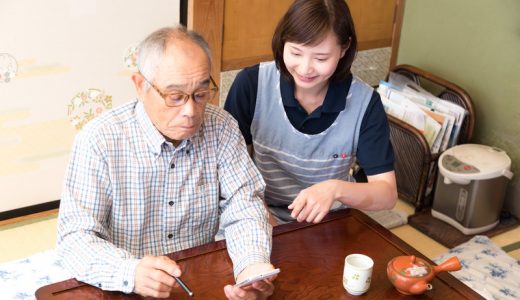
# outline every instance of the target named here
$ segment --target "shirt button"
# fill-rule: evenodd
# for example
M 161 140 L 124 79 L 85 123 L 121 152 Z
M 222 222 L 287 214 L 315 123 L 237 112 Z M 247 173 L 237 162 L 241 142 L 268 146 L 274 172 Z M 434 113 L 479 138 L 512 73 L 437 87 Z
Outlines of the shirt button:
M 169 235 L 168 233 L 168 237 L 170 240 L 173 236 L 174 235 L 170 233 Z
M 170 166 L 172 169 L 175 168 L 175 164 L 173 162 Z
M 186 150 L 186 154 L 190 154 L 190 150 Z
M 128 285 L 128 281 L 125 280 L 123 283 L 124 286 L 127 286 Z
M 175 205 L 174 204 L 174 201 L 169 201 L 168 205 L 169 204 L 171 206 Z

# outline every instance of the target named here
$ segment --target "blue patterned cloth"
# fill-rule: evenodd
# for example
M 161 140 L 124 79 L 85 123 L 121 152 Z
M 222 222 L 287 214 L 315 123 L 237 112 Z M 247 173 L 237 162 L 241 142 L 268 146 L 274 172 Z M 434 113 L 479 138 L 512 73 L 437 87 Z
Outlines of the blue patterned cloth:
M 35 291 L 40 287 L 67 279 L 72 277 L 70 273 L 62 266 L 62 262 L 56 254 L 55 250 L 49 250 L 18 260 L 0 264 L 0 299 L 5 300 L 9 300 L 13 299 L 24 300 L 35 299 Z
M 487 236 L 475 236 L 469 241 L 454 248 L 434 259 L 438 265 L 453 256 L 457 256 L 462 263 L 462 270 L 450 273 L 487 299 L 500 300 L 507 300 L 520 299 L 520 261 L 510 256 L 499 247 L 492 242 Z
M 213 242 L 219 227 L 223 228 L 229 254 L 233 262 L 235 277 L 247 266 L 256 263 L 269 263 L 271 250 L 271 227 L 267 221 L 267 212 L 262 200 L 265 183 L 249 157 L 236 121 L 221 108 L 207 104 L 202 127 L 190 139 L 184 140 L 176 147 L 157 130 L 145 111 L 142 102 L 133 101 L 108 112 L 87 124 L 76 137 L 61 199 L 58 222 L 58 252 L 63 258 L 63 263 L 78 280 L 91 284 L 106 290 L 118 290 L 128 293 L 133 291 L 135 270 L 140 258 L 147 255 L 158 256 Z

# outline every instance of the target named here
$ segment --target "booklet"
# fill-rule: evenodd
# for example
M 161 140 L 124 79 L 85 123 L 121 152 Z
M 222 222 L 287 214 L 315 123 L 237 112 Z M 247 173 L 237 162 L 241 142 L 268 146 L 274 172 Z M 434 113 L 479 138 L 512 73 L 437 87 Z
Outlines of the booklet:
M 456 104 L 435 96 L 410 79 L 400 74 L 391 72 L 389 78 L 389 82 L 381 81 L 377 90 L 380 94 L 386 112 L 391 115 L 410 124 L 419 130 L 424 134 L 432 152 L 433 153 L 441 152 L 456 144 L 461 127 L 467 112 L 464 108 Z

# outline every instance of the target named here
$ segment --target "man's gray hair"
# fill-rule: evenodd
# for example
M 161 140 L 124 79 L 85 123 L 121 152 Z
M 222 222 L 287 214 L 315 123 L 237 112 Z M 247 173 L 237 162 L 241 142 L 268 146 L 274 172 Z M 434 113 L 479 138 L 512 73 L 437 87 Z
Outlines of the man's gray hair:
M 211 69 L 211 55 L 209 46 L 202 36 L 195 32 L 187 29 L 183 25 L 178 25 L 173 27 L 165 27 L 157 30 L 152 33 L 143 40 L 138 47 L 137 68 L 144 77 L 151 82 L 153 81 L 158 67 L 162 59 L 164 53 L 169 43 L 176 40 L 188 39 L 200 47 L 201 47 L 207 56 L 209 65 Z

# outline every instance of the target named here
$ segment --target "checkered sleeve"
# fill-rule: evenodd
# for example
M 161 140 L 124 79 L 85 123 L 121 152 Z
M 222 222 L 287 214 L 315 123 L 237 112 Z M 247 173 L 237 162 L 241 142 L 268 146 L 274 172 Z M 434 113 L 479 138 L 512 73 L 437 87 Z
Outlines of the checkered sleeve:
M 95 136 L 85 128 L 77 136 L 74 143 L 64 185 L 59 212 L 58 225 L 58 253 L 63 259 L 65 265 L 77 279 L 105 290 L 116 290 L 128 293 L 132 292 L 134 287 L 134 272 L 139 260 L 135 258 L 129 253 L 111 243 L 111 235 L 107 227 L 108 221 L 111 216 L 111 190 L 107 164 L 102 154 L 101 145 L 95 143 Z
M 268 221 L 268 214 L 262 199 L 265 185 L 261 175 L 254 165 L 247 152 L 244 140 L 234 119 L 229 116 L 221 128 L 219 140 L 218 165 L 221 197 L 225 198 L 220 202 L 221 214 L 221 225 L 224 229 L 229 254 L 233 262 L 235 278 L 246 267 L 255 263 L 269 263 L 270 259 L 272 240 L 272 228 Z

